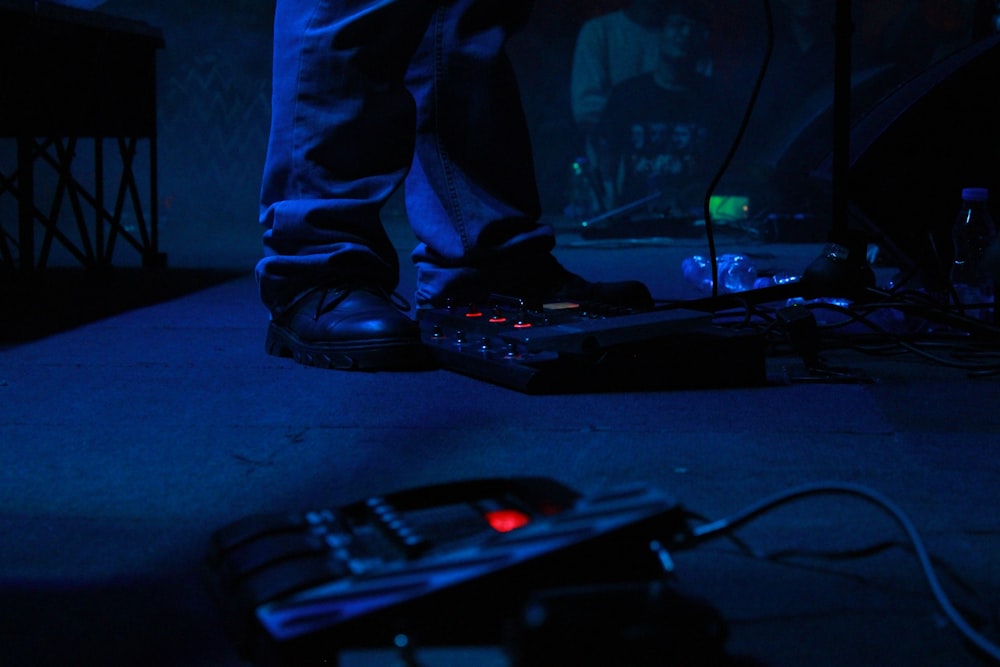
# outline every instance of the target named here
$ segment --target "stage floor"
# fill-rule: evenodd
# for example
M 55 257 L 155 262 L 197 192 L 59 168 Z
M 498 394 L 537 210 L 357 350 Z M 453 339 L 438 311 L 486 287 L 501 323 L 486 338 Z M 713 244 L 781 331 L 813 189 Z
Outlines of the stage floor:
M 214 529 L 251 513 L 331 507 L 400 488 L 487 476 L 546 475 L 587 494 L 630 482 L 663 489 L 689 510 L 711 520 L 727 517 L 766 497 L 801 484 L 832 481 L 870 488 L 902 509 L 922 535 L 947 594 L 973 627 L 999 642 L 1000 561 L 998 377 L 980 377 L 914 353 L 872 354 L 846 348 L 829 351 L 829 364 L 860 371 L 858 376 L 740 388 L 533 396 L 446 371 L 348 374 L 301 367 L 263 353 L 266 320 L 248 270 L 91 319 L 69 322 L 30 339 L 6 340 L 0 358 L 0 646 L 4 665 L 141 665 L 224 667 L 242 665 L 200 578 L 208 538 Z M 832 493 L 810 497 L 766 513 L 737 532 L 742 545 L 724 538 L 673 553 L 677 583 L 715 606 L 730 626 L 729 651 L 771 666 L 984 665 L 935 602 L 907 536 L 882 505 Z M 593 279 L 642 278 L 663 300 L 694 296 L 680 280 L 680 259 L 705 249 L 697 240 L 587 243 L 562 235 L 557 253 L 568 267 Z M 725 243 L 719 250 L 744 249 L 768 270 L 802 270 L 819 246 Z M 445 646 L 418 650 L 424 665 L 507 665 L 502 646 L 472 649 Z M 395 656 L 388 651 L 344 653 L 343 665 L 391 665 Z M 768 357 L 768 371 L 776 378 L 799 363 L 792 355 Z M 412 278 L 405 271 L 401 294 L 412 293 Z M 406 268 L 407 238 L 398 244 Z

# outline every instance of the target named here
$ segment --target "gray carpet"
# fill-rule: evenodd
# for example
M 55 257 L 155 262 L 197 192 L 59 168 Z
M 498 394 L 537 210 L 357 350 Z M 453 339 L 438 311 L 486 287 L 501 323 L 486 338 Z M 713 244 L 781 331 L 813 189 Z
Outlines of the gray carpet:
M 997 377 L 970 378 L 968 372 L 911 354 L 878 356 L 847 349 L 829 350 L 829 363 L 860 370 L 871 382 L 779 382 L 748 388 L 532 396 L 447 371 L 351 374 L 305 368 L 262 353 L 266 314 L 256 300 L 253 278 L 246 274 L 30 339 L 6 342 L 0 359 L 0 661 L 5 665 L 240 665 L 240 661 L 199 576 L 211 531 L 250 513 L 332 507 L 395 489 L 484 476 L 550 476 L 586 494 L 632 482 L 670 492 L 687 509 L 710 519 L 724 518 L 771 494 L 805 483 L 833 480 L 871 488 L 895 502 L 914 522 L 933 556 L 945 589 L 973 627 L 997 642 L 1000 469 L 997 465 Z M 720 538 L 675 554 L 677 583 L 717 608 L 729 625 L 728 650 L 771 666 L 984 665 L 940 610 L 901 529 L 881 507 L 852 496 L 818 495 L 776 508 L 739 530 L 739 538 L 759 556 L 752 556 L 735 541 Z M 679 277 L 679 258 L 702 250 L 698 241 L 584 248 L 563 237 L 559 254 L 566 265 L 596 279 L 628 274 L 648 281 L 659 298 L 690 298 Z M 446 646 L 417 651 L 425 665 L 506 665 L 503 647 L 469 650 Z M 766 267 L 799 270 L 818 252 L 815 246 L 754 245 L 748 249 Z M 391 651 L 346 651 L 343 665 L 395 664 Z M 800 360 L 789 355 L 768 357 L 768 371 L 779 379 Z M 808 552 L 773 560 L 760 556 L 786 550 Z M 827 558 L 872 548 L 864 558 Z M 405 275 L 401 293 L 412 291 L 412 276 Z

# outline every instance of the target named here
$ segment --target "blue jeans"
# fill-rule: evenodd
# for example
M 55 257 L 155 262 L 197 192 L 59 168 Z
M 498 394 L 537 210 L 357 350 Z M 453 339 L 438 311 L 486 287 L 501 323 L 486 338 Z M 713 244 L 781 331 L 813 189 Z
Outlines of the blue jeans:
M 392 291 L 399 283 L 399 261 L 379 218 L 384 202 L 405 182 L 406 212 L 419 243 L 411 256 L 417 268 L 417 303 L 424 306 L 447 298 L 476 299 L 548 267 L 554 242 L 553 229 L 538 223 L 540 211 L 529 138 L 515 77 L 504 50 L 509 35 L 526 21 L 532 0 L 278 0 L 275 20 L 272 123 L 261 193 L 261 222 L 264 227 L 264 253 L 256 271 L 263 303 L 276 314 L 296 295 L 317 285 L 359 280 Z

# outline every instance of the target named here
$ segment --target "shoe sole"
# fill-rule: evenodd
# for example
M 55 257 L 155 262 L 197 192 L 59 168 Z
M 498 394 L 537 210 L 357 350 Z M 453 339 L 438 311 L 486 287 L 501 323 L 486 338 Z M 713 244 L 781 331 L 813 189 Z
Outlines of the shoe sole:
M 319 343 L 303 341 L 293 333 L 271 322 L 268 327 L 265 349 L 268 354 L 277 357 L 292 359 L 299 364 L 326 369 L 367 371 L 382 370 L 421 370 L 434 367 L 429 352 L 419 340 L 409 339 L 380 339 L 347 343 Z

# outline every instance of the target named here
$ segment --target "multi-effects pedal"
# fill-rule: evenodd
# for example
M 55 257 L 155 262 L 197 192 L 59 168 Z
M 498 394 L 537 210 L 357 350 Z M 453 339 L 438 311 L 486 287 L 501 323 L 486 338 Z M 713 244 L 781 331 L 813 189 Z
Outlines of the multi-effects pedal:
M 766 383 L 765 342 L 757 332 L 713 325 L 710 313 L 675 307 L 640 310 L 577 302 L 531 303 L 515 297 L 493 296 L 483 305 L 450 305 L 418 310 L 423 340 L 440 367 L 528 393 L 556 393 L 752 386 Z
M 401 633 L 422 646 L 502 644 L 507 623 L 521 612 L 530 595 L 541 590 L 585 584 L 666 580 L 669 550 L 688 539 L 687 514 L 670 495 L 642 486 L 625 487 L 586 497 L 546 477 L 515 477 L 458 481 L 370 497 L 352 504 L 297 513 L 247 516 L 214 532 L 207 555 L 209 586 L 220 604 L 232 636 L 244 657 L 262 665 L 336 665 L 338 652 L 351 648 L 390 647 Z

